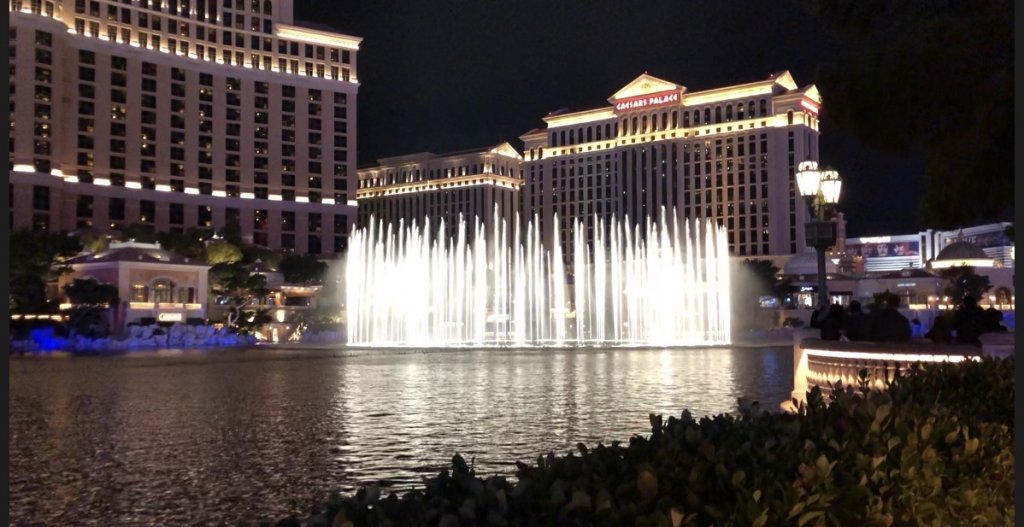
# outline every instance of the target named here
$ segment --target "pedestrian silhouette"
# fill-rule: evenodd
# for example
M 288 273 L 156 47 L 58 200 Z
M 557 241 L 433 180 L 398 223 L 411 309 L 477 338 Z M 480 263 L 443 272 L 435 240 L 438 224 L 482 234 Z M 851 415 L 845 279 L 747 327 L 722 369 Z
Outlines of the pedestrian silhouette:
M 955 342 L 959 343 L 980 345 L 979 336 L 984 330 L 985 326 L 985 315 L 981 308 L 977 305 L 976 299 L 971 295 L 967 295 L 963 297 L 960 305 L 954 314 L 952 326 L 956 334 Z
M 951 325 L 947 317 L 940 315 L 934 320 L 932 328 L 924 336 L 935 343 L 951 343 L 953 338 Z
M 889 294 L 886 299 L 886 306 L 879 314 L 873 325 L 873 340 L 889 342 L 900 342 L 909 341 L 912 333 L 909 320 L 898 311 L 900 300 L 899 296 L 893 294 Z
M 869 319 L 866 314 L 862 311 L 861 303 L 855 300 L 850 303 L 848 312 L 845 318 L 844 325 L 847 338 L 851 341 L 859 341 L 868 340 L 869 332 Z

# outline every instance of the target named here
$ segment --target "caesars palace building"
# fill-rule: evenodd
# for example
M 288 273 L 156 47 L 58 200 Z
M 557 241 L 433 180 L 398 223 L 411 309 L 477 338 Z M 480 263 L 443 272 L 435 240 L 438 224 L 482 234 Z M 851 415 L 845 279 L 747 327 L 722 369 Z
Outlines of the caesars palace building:
M 535 219 L 549 247 L 558 228 L 565 262 L 572 262 L 573 223 L 578 220 L 586 224 L 588 245 L 593 243 L 595 218 L 627 220 L 633 225 L 660 218 L 661 210 L 675 211 L 678 219 L 711 220 L 726 227 L 732 256 L 785 256 L 803 251 L 806 208 L 795 184 L 794 171 L 801 160 L 818 160 L 820 94 L 814 86 L 798 87 L 789 72 L 778 72 L 761 81 L 693 92 L 682 86 L 644 74 L 613 94 L 607 106 L 589 110 L 554 113 L 544 118 L 545 125 L 521 136 L 524 146 L 522 157 L 508 146 L 444 155 L 418 154 L 382 159 L 377 166 L 359 169 L 360 222 L 365 223 L 371 215 L 386 222 L 410 222 L 426 215 L 435 226 L 443 218 L 450 224 L 460 214 L 488 221 L 496 204 L 506 219 L 513 199 L 523 222 Z
M 220 227 L 237 220 L 247 241 L 264 246 L 320 254 L 344 251 L 356 208 L 356 57 L 361 39 L 311 27 L 293 20 L 292 0 L 11 0 L 9 8 L 10 49 L 9 160 L 12 229 L 111 231 L 133 223 L 159 231 Z
M 528 217 L 536 217 L 549 242 L 554 229 L 559 229 L 565 255 L 572 262 L 572 224 L 578 220 L 586 224 L 588 245 L 594 240 L 595 218 L 629 220 L 630 225 L 643 225 L 649 219 L 660 221 L 662 209 L 675 212 L 679 219 L 711 220 L 726 227 L 731 255 L 788 255 L 803 251 L 806 208 L 796 186 L 794 170 L 802 160 L 818 160 L 818 116 L 822 98 L 813 85 L 800 88 L 787 70 L 756 82 L 699 91 L 688 91 L 686 87 L 643 74 L 609 97 L 607 106 L 588 110 L 557 113 L 544 117 L 545 126 L 524 134 L 524 184 L 522 188 L 522 209 Z

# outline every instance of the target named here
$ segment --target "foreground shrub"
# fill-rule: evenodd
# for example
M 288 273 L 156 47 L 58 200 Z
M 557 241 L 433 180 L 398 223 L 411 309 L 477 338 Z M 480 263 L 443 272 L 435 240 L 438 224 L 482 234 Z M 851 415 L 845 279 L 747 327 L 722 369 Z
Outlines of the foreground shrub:
M 590 449 L 581 443 L 576 454 L 542 456 L 532 465 L 517 463 L 517 483 L 497 475 L 481 480 L 459 455 L 454 456 L 451 469 L 424 481 L 424 488 L 382 498 L 377 485 L 362 489 L 350 497 L 335 496 L 327 506 L 304 521 L 289 517 L 277 525 L 365 526 L 404 525 L 522 525 L 738 526 L 811 525 L 1010 525 L 1014 524 L 1013 360 L 985 360 L 977 363 L 926 366 L 894 380 L 886 393 L 837 386 L 826 399 L 816 387 L 796 414 L 770 413 L 741 400 L 739 416 L 725 414 L 697 420 L 685 411 L 680 418 L 651 416 L 652 435 Z

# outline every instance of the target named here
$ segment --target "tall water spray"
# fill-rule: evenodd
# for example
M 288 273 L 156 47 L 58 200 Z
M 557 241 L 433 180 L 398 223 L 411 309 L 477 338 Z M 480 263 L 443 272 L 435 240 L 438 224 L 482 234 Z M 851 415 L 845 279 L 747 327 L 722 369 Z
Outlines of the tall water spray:
M 369 227 L 355 230 L 351 238 L 345 271 L 348 343 L 359 345 L 443 347 L 473 345 L 693 345 L 724 344 L 730 342 L 730 318 L 728 253 L 725 230 L 709 222 L 663 220 L 677 216 L 662 213 L 663 221 L 628 227 L 629 223 L 595 218 L 594 245 L 586 245 L 586 226 L 577 220 L 571 231 L 575 249 L 570 269 L 566 269 L 556 228 L 551 250 L 546 249 L 535 220 L 520 228 L 518 218 L 509 226 L 496 212 L 489 233 L 480 218 L 473 218 L 470 238 L 465 220 L 460 220 L 454 237 L 444 236 L 446 225 L 393 225 L 371 220 Z

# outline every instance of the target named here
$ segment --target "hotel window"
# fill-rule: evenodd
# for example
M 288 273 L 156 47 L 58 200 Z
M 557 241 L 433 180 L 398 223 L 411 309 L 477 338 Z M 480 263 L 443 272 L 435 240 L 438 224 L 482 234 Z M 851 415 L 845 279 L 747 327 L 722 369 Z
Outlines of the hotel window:
M 155 202 L 147 200 L 140 200 L 140 221 L 143 223 L 153 223 L 155 220 Z
M 184 205 L 179 203 L 172 203 L 169 207 L 169 220 L 170 224 L 175 225 L 184 225 Z
M 120 221 L 125 219 L 125 200 L 122 198 L 110 198 L 108 204 L 108 219 L 116 221 Z
M 199 206 L 197 209 L 197 226 L 202 227 L 212 227 L 212 208 L 209 206 Z

